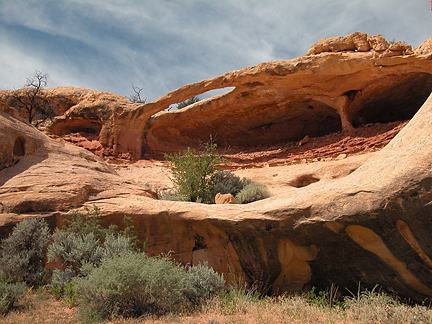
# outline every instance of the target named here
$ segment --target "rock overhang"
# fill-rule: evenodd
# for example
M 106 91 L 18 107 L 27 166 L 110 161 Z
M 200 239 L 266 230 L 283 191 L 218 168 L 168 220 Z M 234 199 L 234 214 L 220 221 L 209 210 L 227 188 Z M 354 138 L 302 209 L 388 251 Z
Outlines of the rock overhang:
M 226 74 L 223 78 L 226 86 L 236 86 L 233 90 L 215 99 L 210 98 L 174 113 L 169 112 L 152 117 L 148 122 L 144 136 L 147 149 L 164 150 L 177 150 L 199 140 L 204 141 L 211 135 L 216 135 L 221 146 L 254 146 L 264 143 L 276 144 L 286 141 L 297 141 L 306 136 L 315 137 L 338 131 L 352 132 L 353 127 L 371 123 L 410 119 L 424 102 L 432 89 L 432 62 L 429 56 L 404 55 L 406 56 L 378 57 L 372 52 L 364 53 L 327 53 L 286 61 L 271 62 Z M 192 95 L 199 95 L 201 91 L 194 91 Z M 201 87 L 203 92 L 210 88 Z M 195 83 L 195 88 L 201 88 Z

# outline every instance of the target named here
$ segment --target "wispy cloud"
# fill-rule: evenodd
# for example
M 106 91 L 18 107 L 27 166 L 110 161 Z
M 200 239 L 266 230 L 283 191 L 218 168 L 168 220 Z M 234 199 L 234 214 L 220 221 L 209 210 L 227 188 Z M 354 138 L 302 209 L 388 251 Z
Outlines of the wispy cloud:
M 153 100 L 182 85 L 208 78 L 233 70 L 267 61 L 293 58 L 304 54 L 313 43 L 324 37 L 343 35 L 357 31 L 373 34 L 380 33 L 388 39 L 399 39 L 416 46 L 431 36 L 432 18 L 428 0 L 352 0 L 260 1 L 256 0 L 186 1 L 161 0 L 131 1 L 82 0 L 38 1 L 0 0 L 0 88 L 20 87 L 34 70 L 43 69 L 51 75 L 49 86 L 69 85 L 113 92 L 122 95 L 131 95 L 131 82 L 142 87 L 149 100 Z

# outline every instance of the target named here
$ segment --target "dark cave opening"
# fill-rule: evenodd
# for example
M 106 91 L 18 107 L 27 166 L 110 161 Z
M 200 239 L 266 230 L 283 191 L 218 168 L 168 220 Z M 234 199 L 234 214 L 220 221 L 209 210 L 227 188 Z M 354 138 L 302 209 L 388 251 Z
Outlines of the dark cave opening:
M 362 99 L 358 102 L 354 104 L 353 111 L 358 111 L 353 115 L 352 122 L 354 127 L 358 127 L 366 124 L 377 123 L 388 123 L 398 121 L 402 121 L 411 119 L 424 103 L 432 91 L 432 75 L 427 73 L 411 73 L 399 80 L 394 86 L 386 88 L 382 90 L 375 90 L 370 92 L 364 91 L 362 95 Z

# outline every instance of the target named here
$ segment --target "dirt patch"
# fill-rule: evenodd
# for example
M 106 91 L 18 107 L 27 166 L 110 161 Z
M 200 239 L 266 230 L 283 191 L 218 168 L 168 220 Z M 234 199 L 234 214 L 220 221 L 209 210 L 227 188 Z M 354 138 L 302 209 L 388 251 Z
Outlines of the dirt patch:
M 307 162 L 315 162 L 332 158 L 343 158 L 350 155 L 366 153 L 378 151 L 389 143 L 409 121 L 398 122 L 383 124 L 368 124 L 356 129 L 352 134 L 347 134 L 339 132 L 320 137 L 310 138 L 307 143 L 293 142 L 270 147 L 262 146 L 249 151 L 243 150 L 239 151 L 231 150 L 224 155 L 230 162 L 227 166 L 231 168 L 260 167 L 267 165 L 286 165 Z
M 348 134 L 340 132 L 334 133 L 320 137 L 310 138 L 297 142 L 289 142 L 271 146 L 265 145 L 261 145 L 252 149 L 235 148 L 231 148 L 220 153 L 230 161 L 223 167 L 229 169 L 236 169 L 260 167 L 267 165 L 285 165 L 309 162 L 315 162 L 325 160 L 331 158 L 343 158 L 349 155 L 353 155 L 378 151 L 389 143 L 396 135 L 409 121 L 397 121 L 392 123 L 380 124 L 382 123 L 368 124 L 355 129 L 352 133 Z M 165 160 L 162 154 L 147 154 L 142 160 L 135 162 L 130 161 L 129 156 L 119 157 L 110 156 L 108 152 L 102 148 L 94 134 L 73 133 L 62 137 L 56 137 L 56 139 L 64 142 L 68 142 L 85 148 L 102 157 L 109 163 L 113 165 L 138 164 L 142 166 L 159 166 L 163 165 Z

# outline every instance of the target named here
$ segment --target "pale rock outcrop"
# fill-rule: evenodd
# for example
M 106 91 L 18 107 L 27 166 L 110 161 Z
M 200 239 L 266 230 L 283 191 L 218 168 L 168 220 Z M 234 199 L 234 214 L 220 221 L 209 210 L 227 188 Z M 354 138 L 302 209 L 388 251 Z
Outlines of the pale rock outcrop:
M 419 55 L 427 55 L 431 56 L 432 54 L 432 38 L 429 38 L 431 39 L 426 40 L 418 47 L 414 49 L 414 54 Z
M 343 52 L 350 51 L 363 52 L 374 51 L 380 54 L 375 57 L 384 57 L 406 55 L 414 54 L 411 45 L 405 44 L 399 41 L 399 42 L 392 44 L 388 42 L 379 34 L 372 36 L 363 33 L 356 32 L 356 33 L 347 35 L 343 37 L 331 37 L 323 39 L 311 46 L 307 54 L 308 55 L 315 55 L 327 52 Z
M 94 198 L 106 199 L 124 195 L 133 196 L 137 199 L 154 198 L 154 193 L 148 190 L 124 181 L 103 161 L 98 157 L 84 149 L 68 144 L 63 144 L 51 139 L 33 127 L 11 116 L 0 109 L 0 135 L 1 139 L 0 152 L 0 204 L 1 208 L 0 221 L 2 225 L 23 214 L 30 215 L 52 215 L 59 211 L 66 211 L 74 205 L 80 205 Z

